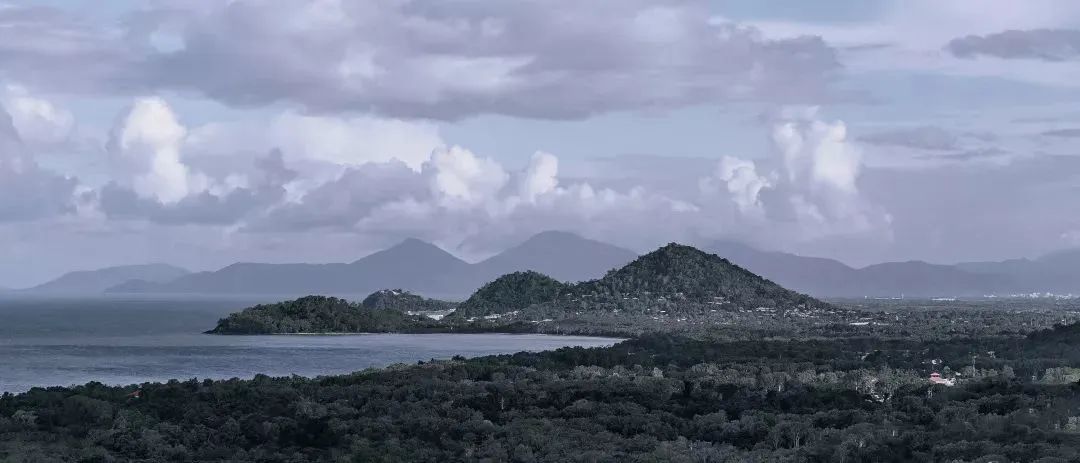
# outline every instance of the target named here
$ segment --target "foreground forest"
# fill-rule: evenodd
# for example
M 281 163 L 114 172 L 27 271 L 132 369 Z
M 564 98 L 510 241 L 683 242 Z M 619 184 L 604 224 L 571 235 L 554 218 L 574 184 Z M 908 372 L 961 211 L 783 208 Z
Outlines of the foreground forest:
M 557 351 L 423 362 L 318 379 L 257 377 L 253 380 L 185 381 L 112 388 L 95 383 L 73 388 L 35 389 L 25 394 L 0 396 L 0 461 L 388 461 L 845 461 L 1026 461 L 1055 462 L 1080 460 L 1080 341 L 1073 327 L 1018 337 L 961 338 L 944 341 L 887 340 L 868 338 L 825 340 L 710 341 L 654 334 L 606 348 L 565 348 Z M 953 387 L 929 384 L 926 376 L 932 371 L 954 371 L 961 380 Z

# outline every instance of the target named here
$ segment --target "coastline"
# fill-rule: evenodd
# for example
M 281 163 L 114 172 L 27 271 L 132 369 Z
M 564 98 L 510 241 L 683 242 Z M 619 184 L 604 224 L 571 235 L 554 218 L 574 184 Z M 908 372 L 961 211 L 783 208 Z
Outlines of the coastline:
M 234 379 L 250 380 L 257 376 L 317 378 L 343 376 L 370 369 L 380 370 L 397 365 L 410 365 L 431 360 L 467 359 L 530 352 L 551 352 L 567 347 L 606 348 L 619 344 L 627 339 L 585 336 L 566 336 L 525 333 L 530 336 L 519 336 L 512 333 L 347 333 L 331 334 L 317 333 L 222 337 L 235 338 L 234 342 L 202 344 L 197 340 L 204 334 L 192 333 L 192 339 L 182 345 L 168 344 L 160 346 L 131 345 L 120 338 L 111 345 L 74 346 L 48 345 L 35 348 L 58 351 L 63 355 L 82 355 L 84 364 L 96 364 L 101 355 L 95 356 L 94 352 L 108 350 L 103 355 L 116 356 L 115 349 L 142 350 L 150 348 L 160 351 L 160 356 L 147 363 L 143 355 L 120 355 L 121 370 L 93 369 L 74 375 L 70 366 L 57 370 L 14 367 L 13 374 L 0 378 L 0 393 L 22 394 L 32 389 L 75 388 L 94 383 L 115 387 L 188 381 L 193 378 L 218 381 Z M 168 358 L 187 358 L 188 351 L 218 359 L 207 363 L 218 368 L 193 368 L 183 362 L 167 363 Z M 145 374 L 123 374 L 134 370 L 149 371 Z M 167 359 L 164 365 L 157 359 Z

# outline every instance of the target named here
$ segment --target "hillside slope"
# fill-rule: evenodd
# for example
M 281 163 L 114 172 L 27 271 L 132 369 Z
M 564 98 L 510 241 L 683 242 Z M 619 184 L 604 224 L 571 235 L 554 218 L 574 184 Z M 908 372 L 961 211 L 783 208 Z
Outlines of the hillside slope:
M 459 307 L 454 316 L 459 318 L 511 313 L 525 308 L 545 305 L 547 309 L 561 307 L 565 310 L 598 310 L 653 306 L 657 304 L 694 304 L 697 308 L 706 307 L 793 309 L 828 309 L 830 305 L 808 296 L 787 289 L 738 266 L 721 257 L 687 246 L 672 243 L 640 257 L 620 268 L 611 270 L 603 278 L 574 284 L 565 284 L 535 272 L 522 272 L 505 275 L 483 287 Z
M 113 286 L 132 280 L 139 280 L 149 282 L 166 282 L 190 274 L 189 270 L 166 264 L 147 264 L 141 265 L 116 266 L 95 270 L 69 272 L 55 279 L 37 286 L 23 290 L 22 292 L 38 294 L 95 294 L 100 293 Z
M 714 302 L 733 304 L 743 308 L 762 307 L 783 307 L 810 306 L 825 307 L 829 305 L 811 297 L 792 291 L 732 263 L 726 259 L 690 246 L 671 243 L 639 258 L 621 268 L 611 271 L 601 279 L 583 283 L 574 288 L 577 294 L 597 298 L 644 297 L 663 298 L 670 300 L 704 303 Z
M 392 332 L 419 328 L 435 322 L 421 315 L 409 315 L 399 308 L 377 303 L 359 304 L 336 298 L 321 296 L 308 296 L 294 300 L 271 304 L 257 305 L 229 315 L 219 321 L 215 328 L 206 333 L 213 334 L 267 334 Z
M 170 281 L 119 281 L 107 291 L 121 293 L 269 294 L 296 297 L 308 294 L 351 296 L 366 294 L 385 288 L 399 288 L 426 296 L 444 299 L 464 299 L 481 286 L 505 274 L 521 271 L 538 271 L 561 281 L 575 281 L 599 278 L 609 269 L 629 262 L 637 255 L 624 249 L 564 232 L 543 232 L 518 245 L 482 262 L 470 264 L 432 244 L 416 239 L 408 239 L 388 249 L 374 253 L 350 263 L 297 264 L 236 263 L 216 271 L 195 273 Z

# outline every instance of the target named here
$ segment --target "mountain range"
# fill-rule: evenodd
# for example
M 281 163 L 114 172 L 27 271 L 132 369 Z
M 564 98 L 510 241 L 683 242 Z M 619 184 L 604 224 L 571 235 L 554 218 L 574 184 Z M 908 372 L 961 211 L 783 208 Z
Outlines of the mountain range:
M 349 263 L 297 264 L 236 263 L 215 271 L 190 273 L 186 270 L 161 264 L 115 267 L 94 271 L 72 272 L 45 284 L 19 292 L 41 294 L 140 293 L 259 294 L 289 296 L 313 294 L 355 296 L 386 288 L 400 288 L 429 297 L 462 300 L 482 285 L 502 275 L 532 270 L 566 283 L 599 279 L 610 269 L 620 267 L 639 257 L 635 252 L 565 232 L 549 231 L 534 236 L 522 243 L 478 263 L 468 263 L 432 244 L 410 238 L 392 247 Z M 1080 293 L 1080 250 L 1058 252 L 1034 259 L 1019 259 L 996 262 L 973 262 L 945 265 L 914 261 L 885 263 L 856 268 L 832 259 L 761 250 L 735 242 L 720 241 L 698 246 L 788 288 L 817 297 L 848 298 L 877 297 L 974 297 L 1036 292 Z
M 162 283 L 174 280 L 189 274 L 189 270 L 166 264 L 145 264 L 137 265 L 116 266 L 94 270 L 68 272 L 58 278 L 34 287 L 13 291 L 24 294 L 80 295 L 101 293 L 112 287 L 134 279 L 140 279 L 147 282 Z
M 755 273 L 762 275 L 785 287 L 819 297 L 973 297 L 1037 292 L 1068 293 L 1080 293 L 1080 251 L 1061 252 L 1030 260 L 1026 259 L 996 262 L 963 263 L 952 265 L 932 264 L 920 261 L 890 262 L 855 268 L 832 259 L 800 256 L 787 253 L 763 251 L 739 243 L 729 242 L 716 242 L 704 247 Z
M 594 332 L 608 330 L 604 322 L 636 315 L 638 320 L 655 327 L 660 315 L 673 314 L 684 321 L 686 316 L 701 317 L 719 311 L 793 311 L 805 315 L 815 312 L 836 310 L 830 304 L 787 289 L 742 268 L 721 257 L 689 246 L 671 243 L 608 272 L 601 278 L 574 283 L 564 283 L 535 271 L 511 272 L 484 284 L 461 304 L 425 298 L 402 290 L 380 290 L 368 296 L 359 305 L 335 297 L 309 296 L 273 304 L 262 304 L 247 308 L 221 319 L 210 334 L 352 333 L 401 332 L 461 332 L 478 331 L 513 332 L 562 332 L 566 329 Z M 433 319 L 419 312 L 441 312 L 445 317 Z M 548 325 L 557 319 L 570 324 Z M 587 319 L 577 318 L 584 312 Z M 601 315 L 598 320 L 589 315 Z
M 538 234 L 518 245 L 490 258 L 474 264 L 466 262 L 432 244 L 415 239 L 408 239 L 388 249 L 377 252 L 350 263 L 318 264 L 279 264 L 237 263 L 216 271 L 192 273 L 167 282 L 131 280 L 107 289 L 113 293 L 203 293 L 306 295 L 311 294 L 350 295 L 365 294 L 384 288 L 400 288 L 430 297 L 457 299 L 466 297 L 479 286 L 503 274 L 526 270 L 541 272 L 563 281 L 578 281 L 602 276 L 608 269 L 620 266 L 638 257 L 633 252 L 600 242 L 586 239 L 570 233 L 552 231 Z

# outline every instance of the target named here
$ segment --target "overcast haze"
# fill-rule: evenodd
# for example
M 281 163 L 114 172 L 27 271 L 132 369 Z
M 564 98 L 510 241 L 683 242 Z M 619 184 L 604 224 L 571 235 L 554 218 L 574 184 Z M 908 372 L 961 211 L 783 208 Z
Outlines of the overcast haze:
M 942 263 L 1031 257 L 1080 244 L 1080 1 L 953 0 L 719 1 L 286 0 L 180 1 L 0 0 L 0 287 L 30 286 L 69 270 L 160 261 L 199 271 L 238 262 L 348 262 L 410 237 L 426 240 L 470 261 L 487 257 L 544 230 L 565 230 L 640 252 L 670 241 L 701 243 L 727 238 L 764 248 L 839 259 L 853 265 L 916 259 Z

